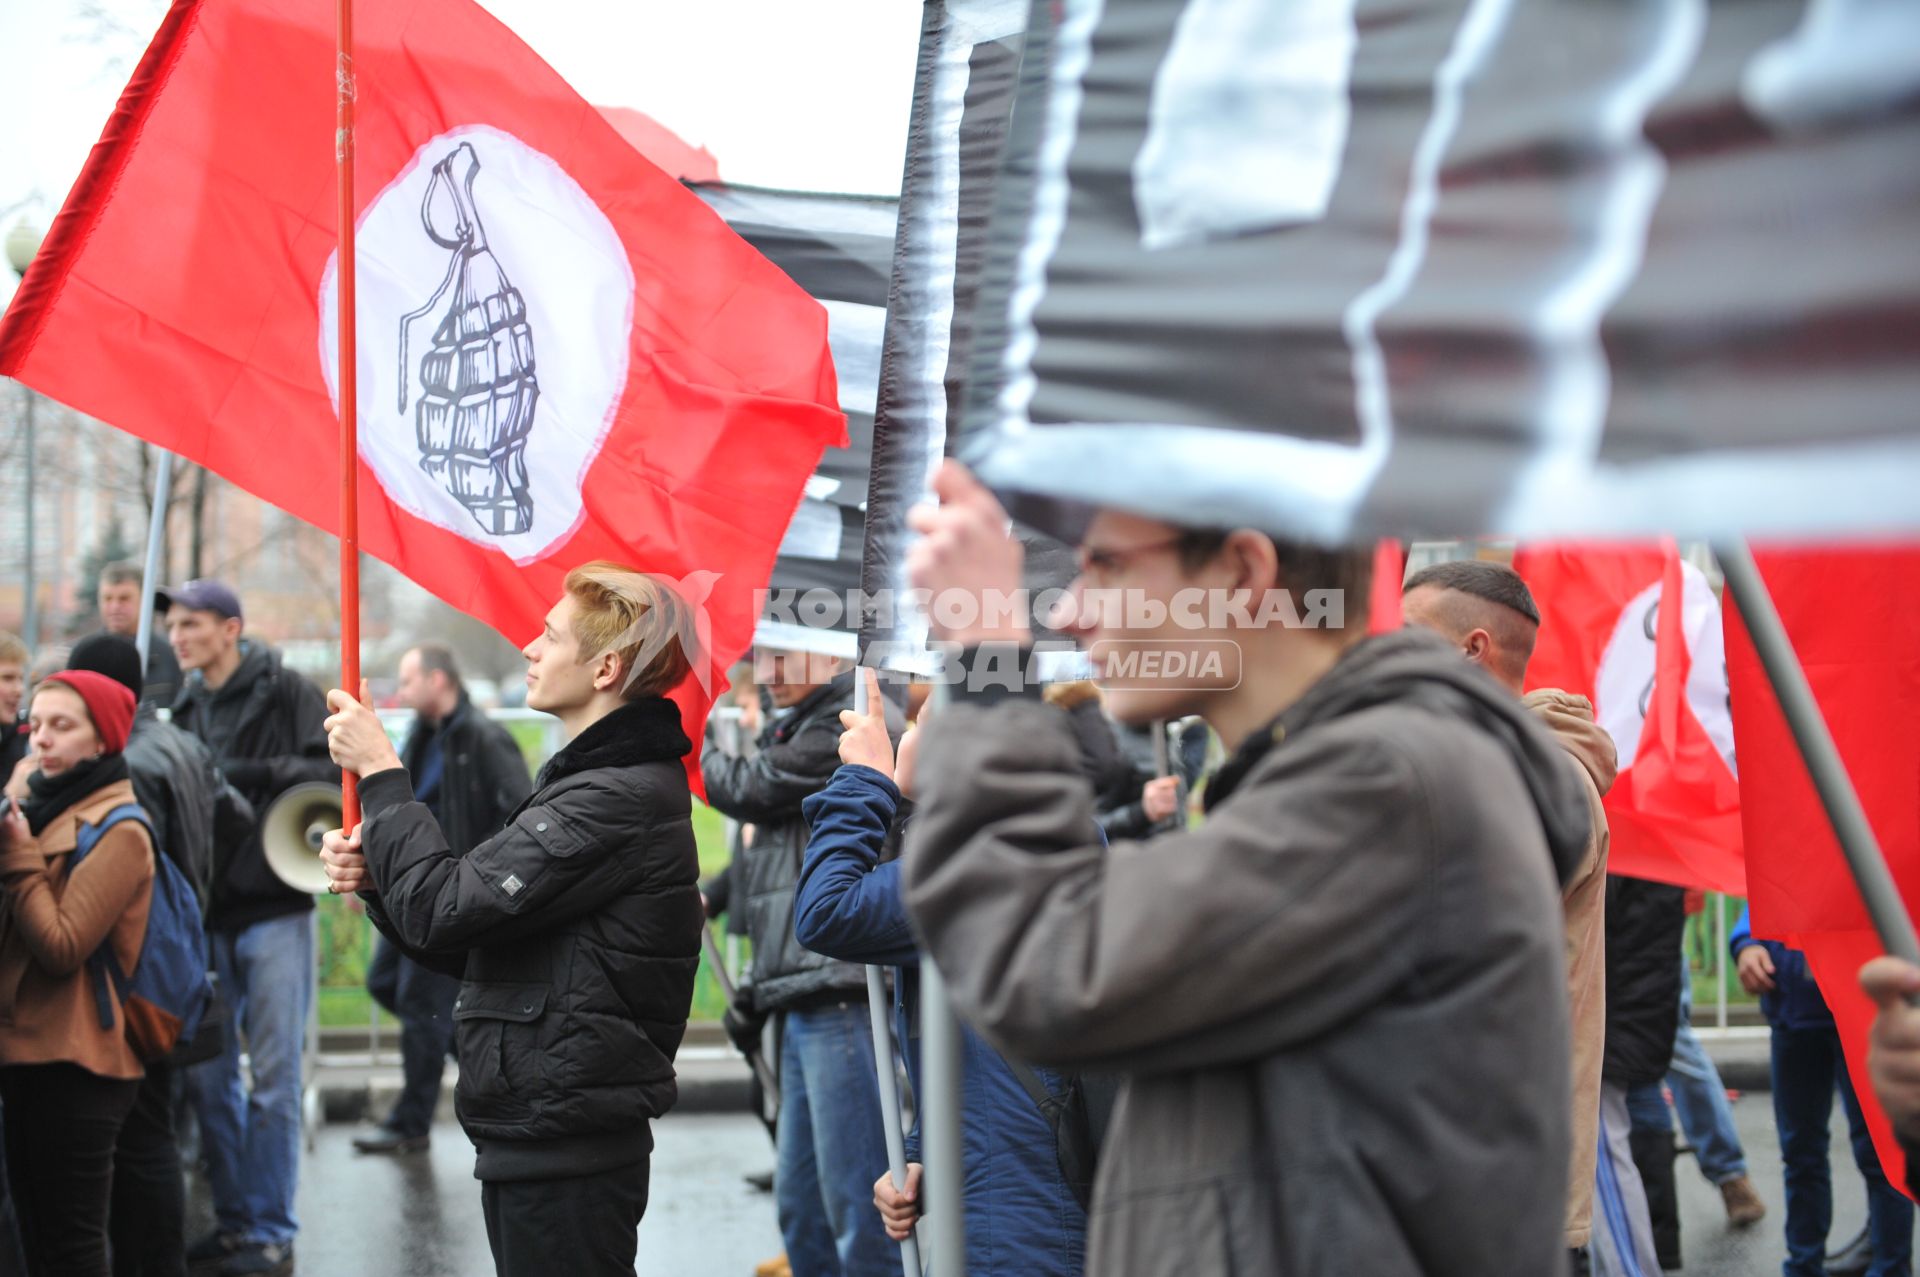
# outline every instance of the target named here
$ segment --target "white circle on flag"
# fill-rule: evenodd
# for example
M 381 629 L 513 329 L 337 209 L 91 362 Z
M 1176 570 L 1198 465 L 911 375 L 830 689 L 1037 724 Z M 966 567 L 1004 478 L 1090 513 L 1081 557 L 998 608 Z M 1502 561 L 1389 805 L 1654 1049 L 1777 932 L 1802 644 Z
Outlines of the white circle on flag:
M 1595 678 L 1595 717 L 1616 743 L 1620 769 L 1630 768 L 1637 757 L 1657 671 L 1657 631 L 1662 582 L 1658 579 L 1640 591 L 1622 610 L 1602 654 Z M 1691 711 L 1731 772 L 1736 767 L 1720 606 L 1707 579 L 1695 565 L 1681 561 L 1683 591 L 1682 630 L 1691 665 L 1686 695 Z
M 557 162 L 507 133 L 479 124 L 445 132 L 419 147 L 411 161 L 366 208 L 356 231 L 359 452 L 392 501 L 415 516 L 523 563 L 540 558 L 566 539 L 582 518 L 580 488 L 612 423 L 626 383 L 634 291 L 630 260 L 608 217 Z M 337 250 L 327 261 L 319 296 L 319 354 L 330 394 L 337 409 Z

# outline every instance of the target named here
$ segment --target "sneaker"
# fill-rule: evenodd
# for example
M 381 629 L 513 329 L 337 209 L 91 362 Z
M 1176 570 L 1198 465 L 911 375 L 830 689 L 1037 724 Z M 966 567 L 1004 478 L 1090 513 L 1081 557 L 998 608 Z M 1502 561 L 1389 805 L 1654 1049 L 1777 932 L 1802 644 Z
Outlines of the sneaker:
M 240 1235 L 215 1231 L 204 1236 L 187 1249 L 185 1257 L 190 1268 L 197 1273 L 210 1273 L 218 1270 L 229 1258 L 242 1249 L 243 1241 Z
M 409 1154 L 427 1150 L 430 1145 L 430 1135 L 406 1135 L 388 1126 L 380 1126 L 368 1135 L 354 1137 L 352 1143 L 357 1152 L 368 1154 Z
M 282 1245 L 264 1244 L 246 1245 L 237 1250 L 218 1271 L 221 1277 L 290 1277 L 294 1269 L 293 1247 L 290 1243 Z
M 1864 1225 L 1859 1234 L 1837 1251 L 1827 1255 L 1824 1266 L 1829 1277 L 1856 1277 L 1867 1272 L 1871 1266 L 1873 1257 L 1869 1230 Z
M 755 1277 L 792 1277 L 792 1270 L 787 1256 L 783 1254 L 762 1262 L 755 1267 Z
M 1766 1215 L 1766 1207 L 1747 1176 L 1741 1175 L 1725 1182 L 1719 1186 L 1729 1224 L 1736 1227 L 1745 1227 L 1754 1224 Z

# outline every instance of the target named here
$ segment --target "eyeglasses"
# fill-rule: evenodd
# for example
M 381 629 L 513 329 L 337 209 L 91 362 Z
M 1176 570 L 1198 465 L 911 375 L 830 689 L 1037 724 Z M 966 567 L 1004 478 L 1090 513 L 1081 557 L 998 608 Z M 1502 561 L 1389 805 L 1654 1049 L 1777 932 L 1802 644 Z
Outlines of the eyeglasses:
M 1097 585 L 1108 583 L 1124 572 L 1135 559 L 1146 554 L 1176 549 L 1186 539 L 1182 533 L 1159 541 L 1119 547 L 1081 546 L 1075 551 L 1078 572 L 1091 583 Z

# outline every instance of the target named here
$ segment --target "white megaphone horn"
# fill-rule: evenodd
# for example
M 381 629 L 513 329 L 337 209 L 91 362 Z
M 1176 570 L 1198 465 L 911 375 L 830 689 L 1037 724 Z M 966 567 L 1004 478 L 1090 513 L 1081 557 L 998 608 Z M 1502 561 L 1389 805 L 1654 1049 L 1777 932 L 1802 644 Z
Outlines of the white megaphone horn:
M 343 815 L 342 787 L 322 782 L 306 782 L 290 788 L 273 801 L 263 817 L 260 831 L 266 862 L 275 875 L 293 890 L 316 895 L 328 891 L 329 880 L 320 857 L 323 836 L 341 826 Z

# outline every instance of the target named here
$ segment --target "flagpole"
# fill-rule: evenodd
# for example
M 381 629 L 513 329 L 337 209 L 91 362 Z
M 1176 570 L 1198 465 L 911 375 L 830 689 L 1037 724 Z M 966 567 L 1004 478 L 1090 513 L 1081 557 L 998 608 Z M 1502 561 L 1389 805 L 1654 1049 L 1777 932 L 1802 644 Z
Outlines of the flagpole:
M 1887 953 L 1920 964 L 1920 940 L 1800 663 L 1745 540 L 1730 540 L 1712 545 L 1723 575 L 1829 820 L 1874 927 Z
M 158 450 L 147 542 L 143 562 L 142 593 L 136 642 L 143 681 L 146 676 L 153 640 L 154 620 L 152 599 L 160 574 L 160 562 L 165 540 L 166 524 L 172 477 L 173 453 L 163 448 Z
M 341 686 L 350 695 L 360 695 L 359 549 L 357 483 L 357 382 L 354 151 L 356 81 L 353 53 L 352 0 L 337 0 L 336 125 L 336 154 L 338 238 L 338 357 L 340 456 L 340 545 Z M 356 775 L 343 771 L 343 828 L 351 832 L 360 821 Z
M 891 1034 L 887 1015 L 888 1001 L 883 968 L 877 965 L 866 963 L 864 970 L 869 1006 L 870 1025 L 885 1144 L 888 1154 L 890 1178 L 896 1191 L 905 1189 L 906 1181 L 903 1123 Z M 923 1270 L 919 1254 L 917 1231 L 911 1231 L 900 1243 L 905 1277 L 920 1277 Z M 863 715 L 874 711 L 868 700 L 865 670 L 856 663 L 854 686 L 854 714 Z M 884 715 L 884 700 L 880 712 Z

